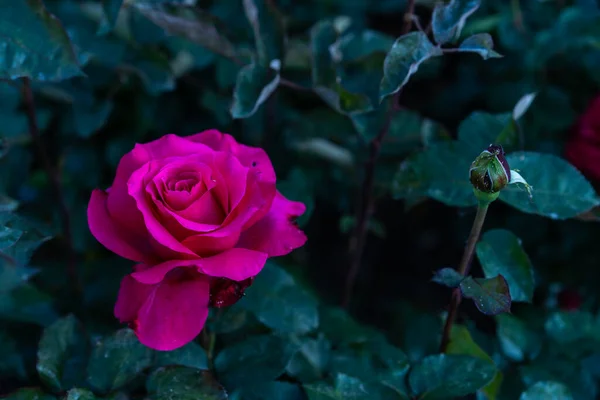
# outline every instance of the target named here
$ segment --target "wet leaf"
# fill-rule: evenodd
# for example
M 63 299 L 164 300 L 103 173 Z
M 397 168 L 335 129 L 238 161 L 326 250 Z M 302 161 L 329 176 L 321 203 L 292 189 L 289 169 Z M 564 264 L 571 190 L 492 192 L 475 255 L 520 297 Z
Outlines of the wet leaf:
M 438 44 L 443 44 L 452 41 L 459 36 L 465 24 L 467 18 L 479 8 L 480 4 L 480 0 L 452 0 L 447 4 L 437 3 L 432 14 L 432 29 L 435 40 Z
M 420 65 L 429 58 L 442 55 L 442 51 L 431 43 L 427 37 L 423 32 L 412 32 L 398 38 L 384 60 L 384 75 L 380 85 L 380 101 L 389 96 L 399 91 L 408 81 L 411 76 L 416 73 Z
M 173 399 L 184 400 L 227 400 L 228 396 L 225 390 L 215 379 L 209 371 L 192 368 L 178 366 L 176 367 L 167 367 L 159 368 L 150 375 L 146 383 L 146 387 L 152 399 L 159 400 L 169 400 Z
M 521 240 L 511 232 L 506 230 L 496 229 L 485 233 L 476 248 L 478 258 L 482 266 L 485 276 L 489 278 L 501 275 L 505 278 L 508 284 L 512 301 L 532 302 L 534 287 L 534 279 L 533 268 L 527 255 L 521 246 Z
M 452 288 L 459 287 L 460 283 L 465 277 L 452 268 L 444 268 L 437 271 L 432 279 L 433 282 Z
M 475 278 L 467 277 L 461 282 L 460 287 L 463 296 L 467 298 L 472 299 L 479 311 L 487 315 L 494 315 L 510 311 L 511 303 L 511 299 L 508 286 L 506 281 L 500 274 L 493 278 Z
M 462 42 L 458 48 L 459 51 L 464 52 L 473 52 L 478 54 L 485 60 L 492 58 L 499 58 L 503 56 L 493 50 L 494 44 L 491 35 L 484 33 L 479 33 L 481 34 L 476 34 L 467 38 Z

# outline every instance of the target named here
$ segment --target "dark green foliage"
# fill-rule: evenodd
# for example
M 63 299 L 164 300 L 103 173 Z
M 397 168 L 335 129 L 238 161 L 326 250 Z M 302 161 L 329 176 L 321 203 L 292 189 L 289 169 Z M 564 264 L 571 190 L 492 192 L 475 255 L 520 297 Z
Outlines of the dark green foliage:
M 596 399 L 600 380 L 599 268 L 599 179 L 574 167 L 586 154 L 567 155 L 565 148 L 589 102 L 600 93 L 600 6 L 594 1 L 415 1 L 414 16 L 405 16 L 409 0 L 89 0 L 0 0 L 0 397 L 10 400 L 386 400 L 475 398 L 479 400 Z M 169 353 L 147 348 L 112 315 L 120 282 L 135 264 L 106 251 L 89 233 L 86 210 L 92 189 L 110 187 L 122 156 L 136 145 L 170 133 L 186 135 L 212 128 L 232 134 L 240 143 L 264 148 L 275 167 L 278 190 L 287 198 L 304 203 L 308 210 L 295 221 L 308 235 L 307 245 L 267 263 L 238 304 L 211 311 L 204 330 L 195 340 Z M 470 163 L 491 144 L 503 145 L 512 174 L 525 180 L 506 186 L 489 209 L 467 277 L 456 272 L 477 204 L 469 178 Z M 338 308 L 360 229 L 365 229 L 365 246 L 349 309 Z M 460 292 L 463 297 L 443 355 L 439 350 L 449 303 Z M 600 126 L 586 131 L 586 149 L 597 162 Z M 400 34 L 408 20 L 410 33 Z

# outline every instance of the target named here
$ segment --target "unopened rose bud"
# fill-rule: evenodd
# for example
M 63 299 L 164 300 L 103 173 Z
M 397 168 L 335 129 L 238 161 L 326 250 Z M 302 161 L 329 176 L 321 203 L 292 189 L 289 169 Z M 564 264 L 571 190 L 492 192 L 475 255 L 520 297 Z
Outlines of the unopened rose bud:
M 492 201 L 496 199 L 499 191 L 509 184 L 511 180 L 511 172 L 502 146 L 498 145 L 491 145 L 486 149 L 472 162 L 469 172 L 470 176 L 470 180 L 475 190 L 476 195 L 486 197 L 487 200 Z

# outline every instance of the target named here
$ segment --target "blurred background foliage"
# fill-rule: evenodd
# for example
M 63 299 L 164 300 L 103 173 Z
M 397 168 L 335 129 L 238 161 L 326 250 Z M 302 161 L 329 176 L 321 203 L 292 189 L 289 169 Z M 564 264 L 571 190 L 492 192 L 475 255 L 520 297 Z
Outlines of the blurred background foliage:
M 466 166 L 510 121 L 510 113 L 524 94 L 537 93 L 530 107 L 517 123 L 507 149 L 562 156 L 573 124 L 600 89 L 600 6 L 595 0 L 486 0 L 469 16 L 455 44 L 475 34 L 489 33 L 499 58 L 483 47 L 474 53 L 458 51 L 424 61 L 399 94 L 399 107 L 382 142 L 373 185 L 374 215 L 368 220 L 364 254 L 348 312 L 338 308 L 351 262 L 349 248 L 372 141 L 381 130 L 391 98 L 378 105 L 384 59 L 403 30 L 407 2 L 402 0 L 199 0 L 195 1 L 127 0 L 81 1 L 67 0 L 0 0 L 0 193 L 0 393 L 12 399 L 396 399 L 474 396 L 484 399 L 596 399 L 600 374 L 600 321 L 598 313 L 600 279 L 596 193 L 585 180 L 576 188 L 565 186 L 563 191 L 583 200 L 575 206 L 560 197 L 551 205 L 564 213 L 546 212 L 543 193 L 529 209 L 508 199 L 492 204 L 484 230 L 501 229 L 512 231 L 536 280 L 525 303 L 513 303 L 512 313 L 491 317 L 479 314 L 473 304 L 463 304 L 447 355 L 437 355 L 443 315 L 451 291 L 430 282 L 436 269 L 457 266 L 475 213 L 474 200 L 435 186 L 435 178 L 467 175 L 448 154 L 437 155 L 431 151 L 456 138 L 456 146 L 469 147 Z M 279 189 L 289 198 L 305 202 L 308 212 L 298 221 L 309 237 L 306 246 L 268 264 L 244 298 L 233 307 L 212 312 L 206 331 L 193 343 L 172 353 L 158 353 L 145 348 L 111 315 L 120 281 L 132 264 L 109 253 L 94 240 L 87 227 L 86 209 L 91 189 L 109 187 L 119 159 L 137 143 L 149 141 L 168 133 L 185 135 L 211 128 L 232 134 L 242 143 L 265 148 L 277 171 Z M 412 5 L 419 25 L 428 33 L 434 1 L 421 0 Z M 553 175 L 556 163 L 531 162 L 530 169 Z M 38 122 L 39 138 L 31 134 L 31 116 Z M 566 174 L 550 184 L 562 185 L 574 175 Z M 487 273 L 476 260 L 473 274 Z M 36 109 L 26 100 L 31 89 Z M 426 153 L 433 161 L 419 164 Z M 415 175 L 402 175 L 409 167 Z

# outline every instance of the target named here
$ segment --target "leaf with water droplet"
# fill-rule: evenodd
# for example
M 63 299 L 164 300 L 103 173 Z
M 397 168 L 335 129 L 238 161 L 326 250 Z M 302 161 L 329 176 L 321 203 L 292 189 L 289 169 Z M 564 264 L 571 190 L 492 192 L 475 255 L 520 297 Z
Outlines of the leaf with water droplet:
M 129 329 L 121 329 L 112 335 L 102 339 L 95 345 L 87 367 L 88 377 L 88 381 L 92 387 L 101 392 L 108 392 L 120 388 L 134 379 L 145 369 L 151 365 L 152 361 L 152 350 L 140 343 L 133 331 Z
M 489 383 L 494 377 L 497 371 L 496 367 L 487 361 L 480 358 L 464 355 L 457 355 L 439 354 L 426 357 L 413 367 L 409 376 L 409 383 L 412 390 L 421 399 L 445 399 L 462 397 L 475 392 Z
M 425 33 L 421 32 L 412 32 L 398 38 L 386 56 L 383 67 L 384 75 L 380 85 L 380 101 L 389 96 L 399 91 L 408 81 L 411 76 L 416 73 L 420 65 L 430 58 L 442 55 L 442 50 L 431 43 Z
M 84 382 L 85 364 L 87 360 L 88 344 L 79 322 L 72 314 L 55 322 L 44 330 L 38 348 L 36 368 L 41 379 L 52 391 L 58 392 Z
M 520 239 L 511 232 L 506 230 L 498 229 L 486 231 L 476 248 L 477 256 L 482 266 L 485 276 L 489 278 L 501 275 L 505 278 L 508 284 L 512 301 L 532 302 L 534 287 L 534 280 L 533 267 L 527 255 L 521 246 Z
M 461 291 L 464 297 L 472 299 L 479 311 L 487 315 L 494 315 L 510 311 L 511 303 L 511 299 L 507 282 L 500 274 L 495 277 L 489 279 L 466 277 L 460 284 Z
M 480 4 L 480 0 L 452 0 L 447 4 L 441 3 L 437 3 L 433 11 L 431 24 L 434 38 L 438 44 L 443 44 L 451 41 L 459 36 L 465 24 L 467 18 L 479 8 Z
M 183 400 L 226 400 L 228 397 L 226 391 L 216 380 L 210 371 L 193 368 L 178 366 L 171 367 L 162 367 L 153 372 L 146 381 L 146 387 L 152 399 L 159 400 L 168 400 L 172 399 Z
M 41 0 L 24 0 L 22 1 L 4 1 L 0 3 L 0 79 L 15 79 L 26 77 L 40 81 L 57 81 L 84 75 L 79 66 L 74 50 L 67 34 L 58 19 L 48 12 Z
M 539 400 L 543 399 L 554 400 L 573 400 L 573 397 L 568 387 L 562 383 L 554 381 L 541 381 L 536 383 L 523 392 L 519 398 L 519 400 Z
M 572 218 L 591 209 L 600 204 L 600 199 L 592 186 L 578 170 L 567 161 L 554 155 L 525 151 L 508 154 L 506 158 L 511 168 L 519 170 L 526 178 L 528 183 L 534 188 L 534 202 L 532 202 L 527 192 L 516 185 L 510 185 L 501 191 L 499 199 L 524 212 L 536 214 L 555 219 L 565 219 Z
M 433 282 L 452 288 L 458 287 L 460 283 L 465 277 L 452 268 L 444 268 L 437 271 L 432 279 Z

